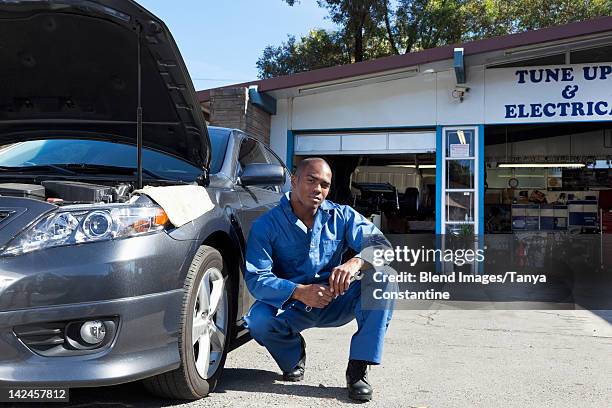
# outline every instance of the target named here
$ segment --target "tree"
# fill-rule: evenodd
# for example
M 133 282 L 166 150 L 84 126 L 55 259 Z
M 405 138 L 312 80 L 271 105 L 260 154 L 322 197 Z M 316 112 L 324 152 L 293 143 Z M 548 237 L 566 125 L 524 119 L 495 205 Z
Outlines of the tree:
M 514 11 L 520 15 L 520 18 L 517 25 L 517 31 L 523 31 L 564 24 L 577 21 L 582 21 L 612 14 L 612 1 L 607 0 L 516 0 Z
M 260 78 L 267 78 L 295 73 L 320 68 L 350 63 L 350 52 L 346 47 L 340 32 L 329 32 L 322 29 L 310 30 L 308 35 L 298 40 L 293 36 L 288 36 L 288 40 L 277 47 L 273 46 L 268 46 L 264 49 L 262 57 L 256 63 Z
M 370 38 L 380 38 L 379 25 L 376 19 L 377 15 L 378 0 L 318 0 L 319 6 L 327 8 L 333 22 L 343 27 L 342 32 L 345 38 L 352 43 L 352 53 L 354 62 L 359 62 L 364 60 L 364 43 Z
M 457 43 L 461 41 L 464 28 L 465 15 L 464 10 L 466 1 L 456 0 L 400 0 L 395 15 L 395 22 L 397 33 L 398 44 L 396 48 L 401 49 L 406 53 L 422 49 L 432 48 L 447 44 Z
M 467 1 L 464 7 L 464 16 L 468 17 L 466 28 L 461 40 L 472 40 L 492 37 L 492 36 L 508 34 L 533 30 L 587 20 L 612 14 L 612 0 L 477 0 Z
M 278 47 L 268 46 L 257 63 L 261 79 L 335 65 L 358 62 L 390 55 L 413 52 L 419 50 L 525 31 L 590 19 L 601 16 L 612 15 L 612 0 L 393 0 L 317 0 L 319 6 L 327 9 L 330 18 L 339 28 L 335 31 L 313 30 L 299 41 L 290 36 L 287 42 Z M 291 6 L 296 5 L 300 0 L 283 0 Z
M 319 6 L 327 9 L 331 20 L 341 28 L 332 35 L 342 44 L 342 48 L 350 52 L 350 62 L 357 62 L 389 55 L 393 52 L 387 40 L 386 29 L 381 23 L 381 10 L 388 0 L 317 0 Z M 283 0 L 292 6 L 300 2 L 297 0 Z

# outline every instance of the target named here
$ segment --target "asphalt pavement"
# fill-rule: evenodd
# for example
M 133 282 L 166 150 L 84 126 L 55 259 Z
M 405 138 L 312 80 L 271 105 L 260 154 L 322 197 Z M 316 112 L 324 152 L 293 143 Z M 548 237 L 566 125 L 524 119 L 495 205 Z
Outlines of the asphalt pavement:
M 612 393 L 612 311 L 594 312 L 583 310 L 526 310 L 514 311 L 492 310 L 455 310 L 451 308 L 414 311 L 396 310 L 387 335 L 383 364 L 370 369 L 370 379 L 374 389 L 374 400 L 363 406 L 374 407 L 555 407 L 611 407 Z M 279 370 L 266 350 L 252 341 L 229 354 L 224 374 L 216 391 L 203 400 L 186 403 L 150 397 L 139 383 L 93 389 L 71 390 L 71 407 L 267 407 L 329 407 L 353 405 L 347 397 L 344 374 L 347 361 L 350 338 L 356 327 L 354 322 L 340 328 L 307 330 L 303 333 L 307 343 L 307 365 L 305 381 L 297 383 L 281 382 Z

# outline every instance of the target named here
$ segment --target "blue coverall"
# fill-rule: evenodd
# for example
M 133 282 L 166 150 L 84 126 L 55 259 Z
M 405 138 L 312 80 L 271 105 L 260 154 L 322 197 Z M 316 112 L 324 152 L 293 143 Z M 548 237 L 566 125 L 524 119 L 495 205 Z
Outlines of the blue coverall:
M 372 364 L 380 364 L 383 348 L 384 336 L 393 312 L 392 306 L 371 310 L 361 309 L 361 281 L 354 281 L 343 295 L 338 296 L 324 308 L 308 308 L 301 302 L 290 298 L 297 284 L 327 283 L 332 269 L 341 264 L 342 255 L 348 247 L 359 253 L 367 246 L 368 236 L 383 236 L 379 229 L 352 208 L 325 200 L 318 208 L 311 231 L 293 212 L 289 200 L 289 192 L 281 198 L 279 204 L 254 222 L 247 241 L 245 283 L 256 300 L 244 318 L 251 335 L 260 345 L 265 346 L 283 371 L 288 372 L 296 366 L 301 356 L 301 341 L 297 333 L 311 327 L 340 327 L 356 317 L 358 328 L 351 341 L 349 359 L 368 361 Z

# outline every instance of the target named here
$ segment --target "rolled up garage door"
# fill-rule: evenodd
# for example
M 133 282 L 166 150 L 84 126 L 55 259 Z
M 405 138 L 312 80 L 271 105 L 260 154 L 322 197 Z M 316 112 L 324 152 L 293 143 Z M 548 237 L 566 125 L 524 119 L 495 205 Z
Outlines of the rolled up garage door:
M 435 153 L 436 135 L 435 130 L 429 131 L 407 132 L 373 132 L 351 133 L 312 133 L 296 134 L 294 142 L 294 155 L 339 155 L 372 154 L 420 153 Z

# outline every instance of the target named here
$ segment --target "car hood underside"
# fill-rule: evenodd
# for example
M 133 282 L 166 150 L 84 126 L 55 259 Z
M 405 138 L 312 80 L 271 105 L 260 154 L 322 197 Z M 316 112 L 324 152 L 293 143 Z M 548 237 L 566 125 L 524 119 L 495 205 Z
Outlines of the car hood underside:
M 13 0 L 0 3 L 0 127 L 0 144 L 36 139 L 63 138 L 87 138 L 136 144 L 137 126 L 137 109 L 141 95 L 144 146 L 178 157 L 204 169 L 209 165 L 210 151 L 205 122 L 184 62 L 169 31 L 162 21 L 131 0 L 56 0 L 39 1 Z

